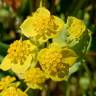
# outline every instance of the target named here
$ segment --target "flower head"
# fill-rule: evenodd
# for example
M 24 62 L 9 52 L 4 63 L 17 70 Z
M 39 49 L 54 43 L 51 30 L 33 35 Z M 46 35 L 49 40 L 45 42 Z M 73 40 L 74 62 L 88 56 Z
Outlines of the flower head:
M 59 81 L 66 79 L 67 75 L 68 75 L 69 67 L 73 65 L 71 64 L 74 64 L 77 58 L 77 55 L 74 53 L 75 52 L 70 49 L 64 48 L 63 49 L 56 45 L 57 46 L 51 46 L 50 48 L 46 48 L 41 50 L 38 56 L 38 59 L 40 63 L 41 67 L 44 71 L 46 73 L 47 73 L 52 80 Z
M 30 88 L 35 89 L 42 89 L 43 88 L 43 84 L 47 78 L 46 77 L 42 70 L 39 68 L 31 68 L 25 72 L 24 76 L 24 80 Z
M 25 41 L 20 40 L 16 40 L 15 42 L 11 44 L 9 50 L 8 48 L 8 53 L 6 57 L 4 59 L 0 66 L 0 68 L 4 70 L 5 71 L 11 69 L 14 71 L 12 72 L 21 73 L 28 69 L 30 65 L 31 64 L 35 54 L 35 52 L 34 52 L 36 48 L 36 46 L 31 43 L 30 40 L 23 40 Z
M 82 35 L 86 29 L 86 27 L 84 23 L 82 23 L 84 22 L 74 17 L 68 17 L 67 24 L 68 22 L 68 28 L 69 38 L 72 39 L 79 39 Z
M 12 86 L 10 87 L 9 87 L 2 92 L 0 94 L 2 96 L 28 96 L 28 95 L 18 88 Z
M 50 15 L 50 13 L 46 8 L 42 7 L 40 7 L 40 9 L 39 7 L 35 13 L 33 13 L 33 15 L 28 17 L 23 23 L 22 25 L 21 23 L 20 29 L 21 27 L 21 31 L 25 36 L 30 37 L 34 37 L 41 42 L 45 41 L 49 38 L 50 38 L 54 37 L 57 33 L 61 31 L 64 25 L 64 22 L 59 18 L 55 16 Z
M 8 87 L 11 83 L 15 81 L 17 79 L 15 77 L 5 76 L 7 77 L 3 77 L 0 81 L 0 91 Z

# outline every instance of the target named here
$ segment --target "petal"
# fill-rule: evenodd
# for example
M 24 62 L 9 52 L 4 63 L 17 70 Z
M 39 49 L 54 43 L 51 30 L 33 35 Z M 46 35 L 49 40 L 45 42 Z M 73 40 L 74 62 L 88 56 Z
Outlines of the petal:
M 42 90 L 44 86 L 42 83 L 42 85 L 36 84 L 27 83 L 28 87 L 34 89 L 38 89 Z
M 67 48 L 64 48 L 62 52 L 63 54 L 64 59 L 63 60 L 64 63 L 70 65 L 68 66 L 72 66 L 76 61 L 78 57 L 76 53 L 72 50 Z
M 29 37 L 33 37 L 38 35 L 39 33 L 37 32 L 41 30 L 43 25 L 47 25 L 50 17 L 50 13 L 46 8 L 42 7 L 40 8 L 38 8 L 36 12 L 33 12 L 35 13 L 31 16 L 30 16 L 26 19 L 25 20 L 21 25 L 20 28 L 21 28 L 21 32 L 26 36 Z M 42 32 L 41 31 L 41 33 L 42 33 Z
M 80 37 L 84 32 L 86 29 L 86 27 L 83 21 L 71 16 L 69 17 L 68 18 L 67 23 L 69 36 L 70 39 L 80 38 Z
M 59 75 L 53 76 L 49 75 L 50 78 L 54 81 L 60 81 L 67 80 L 68 79 L 68 75 L 67 75 L 62 78 L 58 76 Z
M 21 28 L 21 32 L 27 37 L 32 37 L 37 35 L 37 32 L 33 29 L 34 27 L 32 23 L 34 22 L 34 21 L 33 17 L 29 17 L 26 19 L 25 20 L 20 27 Z
M 54 18 L 54 22 L 57 27 L 58 25 L 57 30 L 58 32 L 59 30 L 59 32 L 63 30 L 64 26 L 64 21 L 58 17 L 57 16 L 53 16 Z
M 12 67 L 13 72 L 14 72 L 19 76 L 23 74 L 31 65 L 32 57 L 32 55 L 29 55 L 26 60 L 24 64 L 20 65 L 22 64 L 14 64 Z
M 13 65 L 10 58 L 9 59 L 8 54 L 3 60 L 0 66 L 0 70 L 1 69 L 5 71 L 9 70 Z
M 44 7 L 41 7 L 37 9 L 36 12 L 32 15 L 35 16 L 42 16 L 46 18 L 49 18 L 50 14 L 49 10 Z

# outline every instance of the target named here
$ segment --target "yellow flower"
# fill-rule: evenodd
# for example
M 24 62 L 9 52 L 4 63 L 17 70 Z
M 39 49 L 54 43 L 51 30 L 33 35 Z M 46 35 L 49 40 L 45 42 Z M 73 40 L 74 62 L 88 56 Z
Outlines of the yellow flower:
M 74 17 L 68 17 L 68 22 L 67 20 L 68 26 L 68 31 L 70 40 L 71 39 L 79 39 L 82 35 L 86 29 L 86 27 L 83 21 L 80 20 Z
M 5 76 L 7 77 L 3 77 L 0 81 L 0 91 L 8 87 L 11 83 L 15 81 L 17 79 L 15 77 Z
M 30 37 L 34 37 L 41 42 L 44 41 L 45 41 L 49 38 L 51 38 L 55 36 L 58 32 L 62 31 L 63 26 L 64 28 L 64 24 L 63 20 L 62 20 L 59 18 L 55 16 L 50 15 L 50 13 L 46 8 L 42 7 L 40 7 L 40 9 L 39 7 L 35 13 L 33 13 L 33 15 L 28 17 L 23 23 L 22 25 L 21 23 L 20 29 L 21 27 L 21 31 L 25 36 Z
M 29 88 L 36 89 L 42 89 L 43 87 L 43 85 L 46 79 L 47 79 L 45 75 L 41 69 L 39 68 L 31 68 L 25 72 L 24 76 L 24 80 L 27 84 Z
M 11 44 L 9 50 L 8 48 L 8 53 L 6 57 L 4 59 L 0 66 L 1 69 L 5 71 L 11 69 L 12 69 L 12 71 L 18 74 L 19 73 L 24 73 L 24 71 L 28 69 L 32 63 L 32 61 L 35 55 L 35 52 L 34 52 L 36 48 L 36 46 L 32 44 L 29 40 L 23 40 L 25 41 L 20 40 L 16 40 L 15 42 Z
M 65 80 L 68 75 L 69 67 L 73 65 L 71 64 L 74 64 L 77 58 L 77 55 L 72 50 L 67 48 L 63 48 L 63 49 L 56 45 L 55 47 L 54 45 L 49 48 L 42 49 L 39 53 L 38 58 L 39 62 L 41 66 L 42 70 L 44 70 L 45 74 L 46 72 L 50 78 L 55 81 L 60 81 Z
M 3 96 L 28 96 L 28 95 L 18 88 L 12 86 L 10 87 L 9 87 L 2 92 L 1 93 L 0 95 Z

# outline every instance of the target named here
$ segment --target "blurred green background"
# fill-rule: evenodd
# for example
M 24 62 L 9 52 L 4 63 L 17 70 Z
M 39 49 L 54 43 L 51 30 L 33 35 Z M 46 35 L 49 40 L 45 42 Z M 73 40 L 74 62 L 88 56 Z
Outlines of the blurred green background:
M 54 14 L 60 17 L 64 20 L 66 21 L 68 15 L 69 16 L 74 16 L 78 18 L 83 20 L 88 28 L 92 31 L 92 42 L 90 50 L 86 55 L 86 66 L 82 66 L 80 65 L 78 69 L 75 65 L 74 70 L 74 72 L 70 75 L 69 80 L 67 83 L 64 81 L 57 84 L 52 83 L 51 85 L 50 83 L 50 92 L 49 96 L 96 96 L 96 0 L 43 0 L 43 6 L 44 6 L 50 10 L 52 14 Z M 40 1 L 41 0 L 0 0 L 0 63 L 6 54 L 10 43 L 11 43 L 15 40 L 20 38 L 20 31 L 19 27 L 20 25 L 27 16 L 31 14 L 39 7 Z M 0 70 L 0 78 L 4 75 L 8 74 L 10 73 L 5 73 Z M 32 91 L 32 94 L 29 96 L 35 96 L 37 95 L 35 91 L 32 90 L 30 92 Z M 43 92 L 41 96 L 45 96 Z

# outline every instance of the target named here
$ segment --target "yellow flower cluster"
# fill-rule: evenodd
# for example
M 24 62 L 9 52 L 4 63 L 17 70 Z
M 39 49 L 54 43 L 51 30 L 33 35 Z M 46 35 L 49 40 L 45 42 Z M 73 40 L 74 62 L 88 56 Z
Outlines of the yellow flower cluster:
M 20 40 L 16 40 L 12 45 L 11 43 L 9 50 L 8 48 L 8 53 L 6 57 L 4 59 L 1 65 L 0 64 L 0 68 L 4 70 L 5 71 L 11 69 L 12 69 L 12 71 L 18 74 L 19 73 L 21 73 L 28 69 L 30 65 L 32 62 L 32 60 L 35 54 L 34 52 L 36 48 L 36 46 L 31 43 L 30 40 L 23 40 L 25 41 Z
M 28 37 L 34 37 L 41 42 L 45 41 L 49 38 L 50 38 L 54 37 L 57 33 L 63 30 L 64 24 L 63 20 L 62 20 L 59 18 L 50 14 L 50 13 L 46 8 L 42 7 L 40 7 L 40 9 L 39 7 L 35 13 L 33 13 L 33 15 L 28 17 L 23 23 L 20 27 L 23 34 Z
M 39 53 L 38 58 L 39 61 L 42 69 L 43 69 L 45 73 L 47 73 L 52 80 L 59 81 L 66 79 L 66 76 L 68 76 L 69 67 L 73 64 L 74 64 L 77 58 L 77 56 L 74 51 L 71 51 L 73 50 L 67 48 L 63 48 L 63 49 L 56 45 L 57 46 L 52 46 L 49 48 L 42 49 Z
M 0 96 L 29 96 L 24 92 L 22 91 L 18 88 L 12 86 L 6 89 L 2 92 L 1 92 Z
M 42 89 L 44 86 L 44 84 L 43 84 L 47 78 L 46 77 L 43 71 L 39 68 L 30 68 L 30 69 L 26 71 L 24 75 L 24 79 L 27 84 L 29 88 L 36 89 Z
M 18 88 L 17 89 L 18 85 L 16 84 L 20 84 L 16 82 L 15 83 L 16 79 L 15 77 L 7 76 L 5 77 L 3 77 L 0 81 L 0 96 L 29 96 L 27 94 L 22 91 Z
M 75 49 L 72 47 L 68 46 L 69 42 L 66 42 L 69 40 L 70 42 L 70 39 L 76 39 L 76 40 L 80 38 L 86 29 L 86 27 L 82 21 L 74 17 L 69 17 L 67 21 L 67 26 L 68 27 L 64 26 L 64 22 L 59 18 L 55 16 L 50 14 L 50 13 L 46 8 L 42 7 L 41 7 L 36 10 L 36 11 L 23 22 L 20 27 L 21 28 L 21 32 L 26 36 L 28 40 L 17 40 L 11 44 L 8 50 L 8 54 L 7 55 L 4 59 L 0 66 L 1 69 L 5 71 L 10 69 L 14 72 L 19 76 L 22 76 L 22 78 L 29 88 L 36 89 L 43 89 L 45 81 L 50 78 L 55 81 L 61 81 L 67 79 L 69 73 L 69 69 L 76 61 L 78 56 L 77 55 L 72 49 Z M 15 80 L 14 78 L 6 77 L 6 78 L 1 80 L 0 83 L 0 90 L 5 90 L 2 92 L 3 96 L 28 96 L 18 88 L 14 86 L 9 86 L 9 84 Z M 54 42 L 57 41 L 52 39 L 55 37 L 63 34 L 58 34 L 61 32 L 61 33 L 65 32 L 63 35 L 67 35 L 59 37 L 60 40 L 56 40 L 58 41 L 65 42 L 63 43 L 67 46 L 63 46 L 63 47 L 57 44 L 59 42 Z M 50 44 L 46 41 L 51 38 L 52 40 L 52 43 Z M 65 37 L 63 40 L 60 38 Z M 37 46 L 33 44 L 37 44 L 38 42 L 38 45 Z M 32 66 L 33 63 L 36 66 Z M 8 88 L 6 88 L 4 87 L 8 86 Z M 68 34 L 66 34 L 67 31 Z
M 69 26 L 68 27 L 69 38 L 72 39 L 79 39 L 82 35 L 86 29 L 86 27 L 84 23 L 82 23 L 84 22 L 74 17 L 70 16 L 70 18 L 69 16 L 67 21 Z
M 6 88 L 13 82 L 17 79 L 14 77 L 7 76 L 3 78 L 0 80 L 0 91 L 1 91 Z

